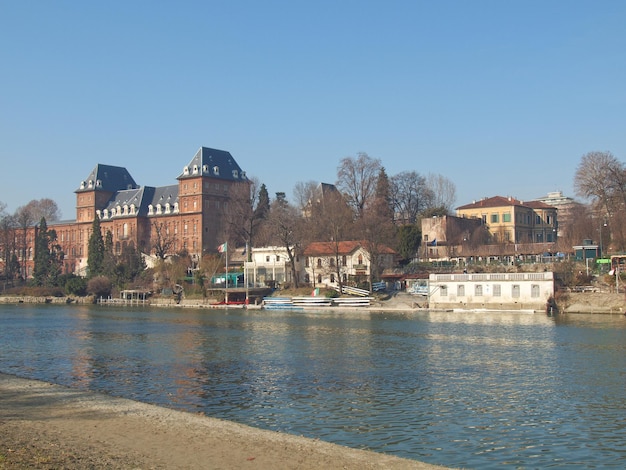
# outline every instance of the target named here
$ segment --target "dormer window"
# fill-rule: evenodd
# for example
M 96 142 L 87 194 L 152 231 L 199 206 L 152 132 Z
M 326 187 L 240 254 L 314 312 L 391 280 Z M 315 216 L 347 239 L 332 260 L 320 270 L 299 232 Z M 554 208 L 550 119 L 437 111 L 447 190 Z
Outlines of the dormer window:
M 88 188 L 92 188 L 93 186 L 93 181 L 91 180 L 89 180 L 88 184 Z
M 81 181 L 80 188 L 81 189 L 85 189 L 85 181 Z
M 242 171 L 241 173 L 241 177 L 242 179 L 246 179 L 246 175 L 245 171 Z
M 153 209 L 154 209 L 152 204 L 151 203 L 148 207 L 148 215 L 153 215 Z
M 213 170 L 214 175 L 219 175 L 219 167 L 214 165 Z
M 157 214 L 161 214 L 162 212 L 162 208 L 161 204 L 157 204 L 156 208 L 156 212 Z
M 187 166 L 185 166 L 183 172 L 184 175 L 189 175 L 189 167 Z
M 203 165 L 202 169 L 203 173 L 207 173 L 208 171 L 208 165 L 204 164 L 206 165 Z
M 100 180 L 96 180 L 96 187 L 100 188 L 101 186 L 102 188 L 102 181 Z
M 134 215 L 136 211 L 136 207 L 135 204 L 131 204 L 130 209 L 130 214 L 133 215 Z
M 103 217 L 106 219 L 107 217 L 108 219 L 109 213 L 108 209 L 104 209 L 103 213 Z
M 238 177 L 238 171 L 236 170 L 232 170 L 232 174 L 234 179 L 237 179 Z
M 128 215 L 129 212 L 128 211 L 129 208 L 128 205 L 124 205 L 123 208 L 123 213 L 124 215 Z
M 197 174 L 198 172 L 198 166 L 196 165 L 194 165 L 193 170 L 193 174 Z
M 115 216 L 116 214 L 116 210 L 117 209 L 113 208 L 111 210 L 111 217 Z
M 116 208 L 116 215 L 121 215 L 123 214 L 121 206 L 118 205 Z
M 174 202 L 174 211 L 176 214 L 179 210 L 179 205 L 177 201 L 175 204 Z
M 165 213 L 168 214 L 170 213 L 171 206 L 169 202 L 167 204 L 166 202 L 165 209 Z
M 101 216 L 101 212 L 100 210 L 96 210 L 96 214 L 99 219 L 103 218 Z

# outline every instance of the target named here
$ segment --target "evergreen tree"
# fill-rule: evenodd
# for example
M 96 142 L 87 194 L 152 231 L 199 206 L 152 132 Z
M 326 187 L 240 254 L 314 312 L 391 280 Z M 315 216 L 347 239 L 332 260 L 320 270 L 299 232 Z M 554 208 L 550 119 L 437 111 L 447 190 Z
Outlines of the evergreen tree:
M 89 239 L 88 246 L 88 259 L 89 277 L 94 277 L 102 274 L 104 258 L 104 242 L 102 237 L 99 217 L 96 214 L 92 226 L 92 232 Z
M 107 230 L 105 235 L 104 242 L 104 248 L 102 270 L 102 274 L 109 277 L 109 278 L 113 279 L 117 263 L 117 257 L 114 252 L 113 240 L 113 236 L 111 230 Z
M 38 229 L 35 240 L 35 249 L 33 279 L 33 284 L 39 286 L 53 286 L 57 285 L 57 280 L 61 272 L 61 262 L 63 255 L 59 245 L 55 244 L 56 240 L 56 231 L 48 229 L 45 217 L 42 217 Z
M 266 185 L 262 184 L 259 190 L 258 197 L 258 202 L 254 212 L 255 212 L 255 218 L 260 219 L 264 219 L 268 216 L 270 209 L 270 200 Z
M 34 248 L 34 259 L 33 284 L 37 286 L 43 286 L 47 277 L 49 264 L 50 262 L 50 246 L 49 237 L 46 220 L 43 216 L 40 221 L 39 228 L 36 234 Z

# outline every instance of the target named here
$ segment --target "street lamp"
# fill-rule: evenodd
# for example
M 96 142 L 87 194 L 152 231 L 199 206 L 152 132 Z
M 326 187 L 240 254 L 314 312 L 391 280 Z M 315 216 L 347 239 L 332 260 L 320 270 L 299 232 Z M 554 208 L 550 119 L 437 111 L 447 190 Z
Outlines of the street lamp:
M 600 248 L 600 257 L 604 258 L 603 257 L 603 234 L 602 227 L 607 227 L 608 225 L 606 221 L 606 219 L 600 226 L 600 230 L 599 228 L 600 234 L 600 238 L 599 242 Z

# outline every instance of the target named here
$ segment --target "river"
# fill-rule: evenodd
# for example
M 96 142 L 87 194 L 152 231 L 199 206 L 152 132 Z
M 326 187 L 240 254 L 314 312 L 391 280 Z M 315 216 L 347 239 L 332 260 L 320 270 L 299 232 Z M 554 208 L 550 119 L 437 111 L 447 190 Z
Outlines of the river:
M 8 373 L 207 415 L 270 430 L 316 438 L 355 448 L 363 448 L 445 466 L 469 468 L 626 468 L 626 317 L 619 315 L 547 315 L 510 312 L 311 313 L 230 309 L 226 310 L 162 309 L 18 304 L 0 306 L 0 372 Z

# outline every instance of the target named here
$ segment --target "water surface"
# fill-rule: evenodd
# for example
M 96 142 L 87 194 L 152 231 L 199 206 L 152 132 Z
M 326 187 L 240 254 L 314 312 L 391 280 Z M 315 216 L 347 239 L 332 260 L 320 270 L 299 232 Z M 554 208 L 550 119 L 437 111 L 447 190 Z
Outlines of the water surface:
M 626 467 L 626 318 L 620 315 L 583 315 L 548 317 L 542 314 L 421 312 L 417 313 L 316 313 L 227 310 L 160 310 L 143 308 L 125 309 L 97 306 L 20 305 L 0 305 L 0 371 L 12 374 L 110 394 L 294 434 L 448 466 L 469 468 Z

